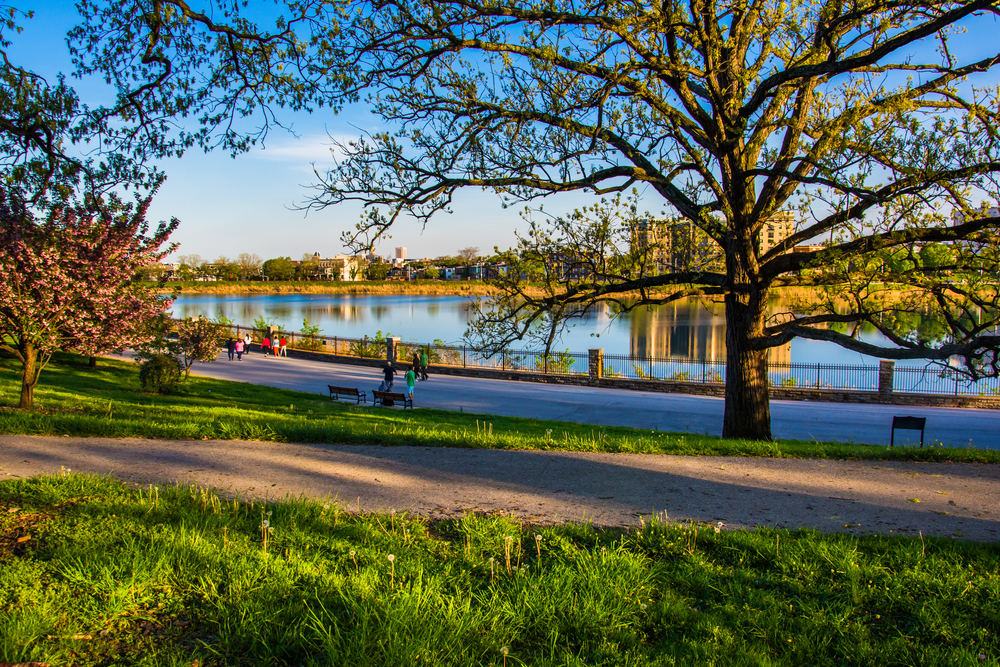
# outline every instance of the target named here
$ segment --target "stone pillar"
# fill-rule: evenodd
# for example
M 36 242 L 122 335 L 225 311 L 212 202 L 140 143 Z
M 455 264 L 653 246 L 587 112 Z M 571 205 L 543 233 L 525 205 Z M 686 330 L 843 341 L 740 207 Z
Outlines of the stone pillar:
M 594 348 L 588 350 L 589 355 L 588 364 L 588 375 L 591 380 L 598 380 L 602 378 L 603 374 L 603 348 Z
M 891 402 L 891 398 L 893 393 L 894 373 L 894 360 L 880 360 L 878 380 L 878 390 L 880 402 Z
M 400 337 L 388 337 L 386 340 L 386 358 L 388 362 L 397 363 L 397 356 L 399 347 Z

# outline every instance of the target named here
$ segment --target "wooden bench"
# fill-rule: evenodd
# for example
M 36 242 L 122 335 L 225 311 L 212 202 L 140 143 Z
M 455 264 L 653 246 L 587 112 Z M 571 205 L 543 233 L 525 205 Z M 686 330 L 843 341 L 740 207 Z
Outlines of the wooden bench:
M 367 403 L 367 396 L 366 392 L 360 392 L 357 388 L 343 387 L 328 385 L 331 399 L 338 399 L 342 397 L 356 398 L 358 404 L 363 401 Z
M 386 400 L 402 403 L 404 410 L 407 406 L 411 409 L 413 408 L 412 401 L 407 394 L 385 391 L 373 390 L 374 404 L 376 406 L 382 404 L 383 406 Z

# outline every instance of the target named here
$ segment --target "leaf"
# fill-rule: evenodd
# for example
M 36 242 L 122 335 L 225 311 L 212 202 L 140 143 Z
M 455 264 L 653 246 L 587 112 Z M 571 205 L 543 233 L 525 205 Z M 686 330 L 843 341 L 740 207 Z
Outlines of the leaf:
M 908 502 L 917 503 L 922 502 L 917 498 L 913 498 L 908 500 L 910 501 Z

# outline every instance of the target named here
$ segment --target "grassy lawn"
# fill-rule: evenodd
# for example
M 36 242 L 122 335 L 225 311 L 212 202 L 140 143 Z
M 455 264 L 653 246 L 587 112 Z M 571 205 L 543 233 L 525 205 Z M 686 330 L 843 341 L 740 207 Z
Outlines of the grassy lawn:
M 797 441 L 766 442 L 731 440 L 696 434 L 663 432 L 424 409 L 408 411 L 336 403 L 321 395 L 269 388 L 264 392 L 254 385 L 192 376 L 171 396 L 140 394 L 135 364 L 102 359 L 99 369 L 86 368 L 84 358 L 62 353 L 55 356 L 36 390 L 36 412 L 28 413 L 15 410 L 20 389 L 17 361 L 0 354 L 0 433 L 193 439 L 243 439 L 292 442 L 440 446 L 505 449 L 532 449 L 708 455 L 834 458 L 937 461 L 1000 462 L 1000 451 L 935 447 L 912 448 Z
M 266 505 L 221 498 L 200 487 L 131 488 L 107 478 L 70 475 L 0 482 L 0 662 L 42 661 L 51 665 L 541 665 L 996 665 L 1000 655 L 1000 546 L 939 539 L 836 535 L 765 529 L 715 532 L 714 527 L 656 523 L 623 533 L 576 525 L 537 529 L 497 516 L 467 516 L 460 520 L 430 524 L 402 515 L 354 515 L 333 504 L 294 500 Z

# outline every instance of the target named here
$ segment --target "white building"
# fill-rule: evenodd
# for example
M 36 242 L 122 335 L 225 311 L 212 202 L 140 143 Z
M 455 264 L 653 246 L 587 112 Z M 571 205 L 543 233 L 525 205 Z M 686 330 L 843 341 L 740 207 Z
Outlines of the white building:
M 395 254 L 393 264 L 399 265 L 405 262 L 407 255 L 407 247 L 395 247 Z

